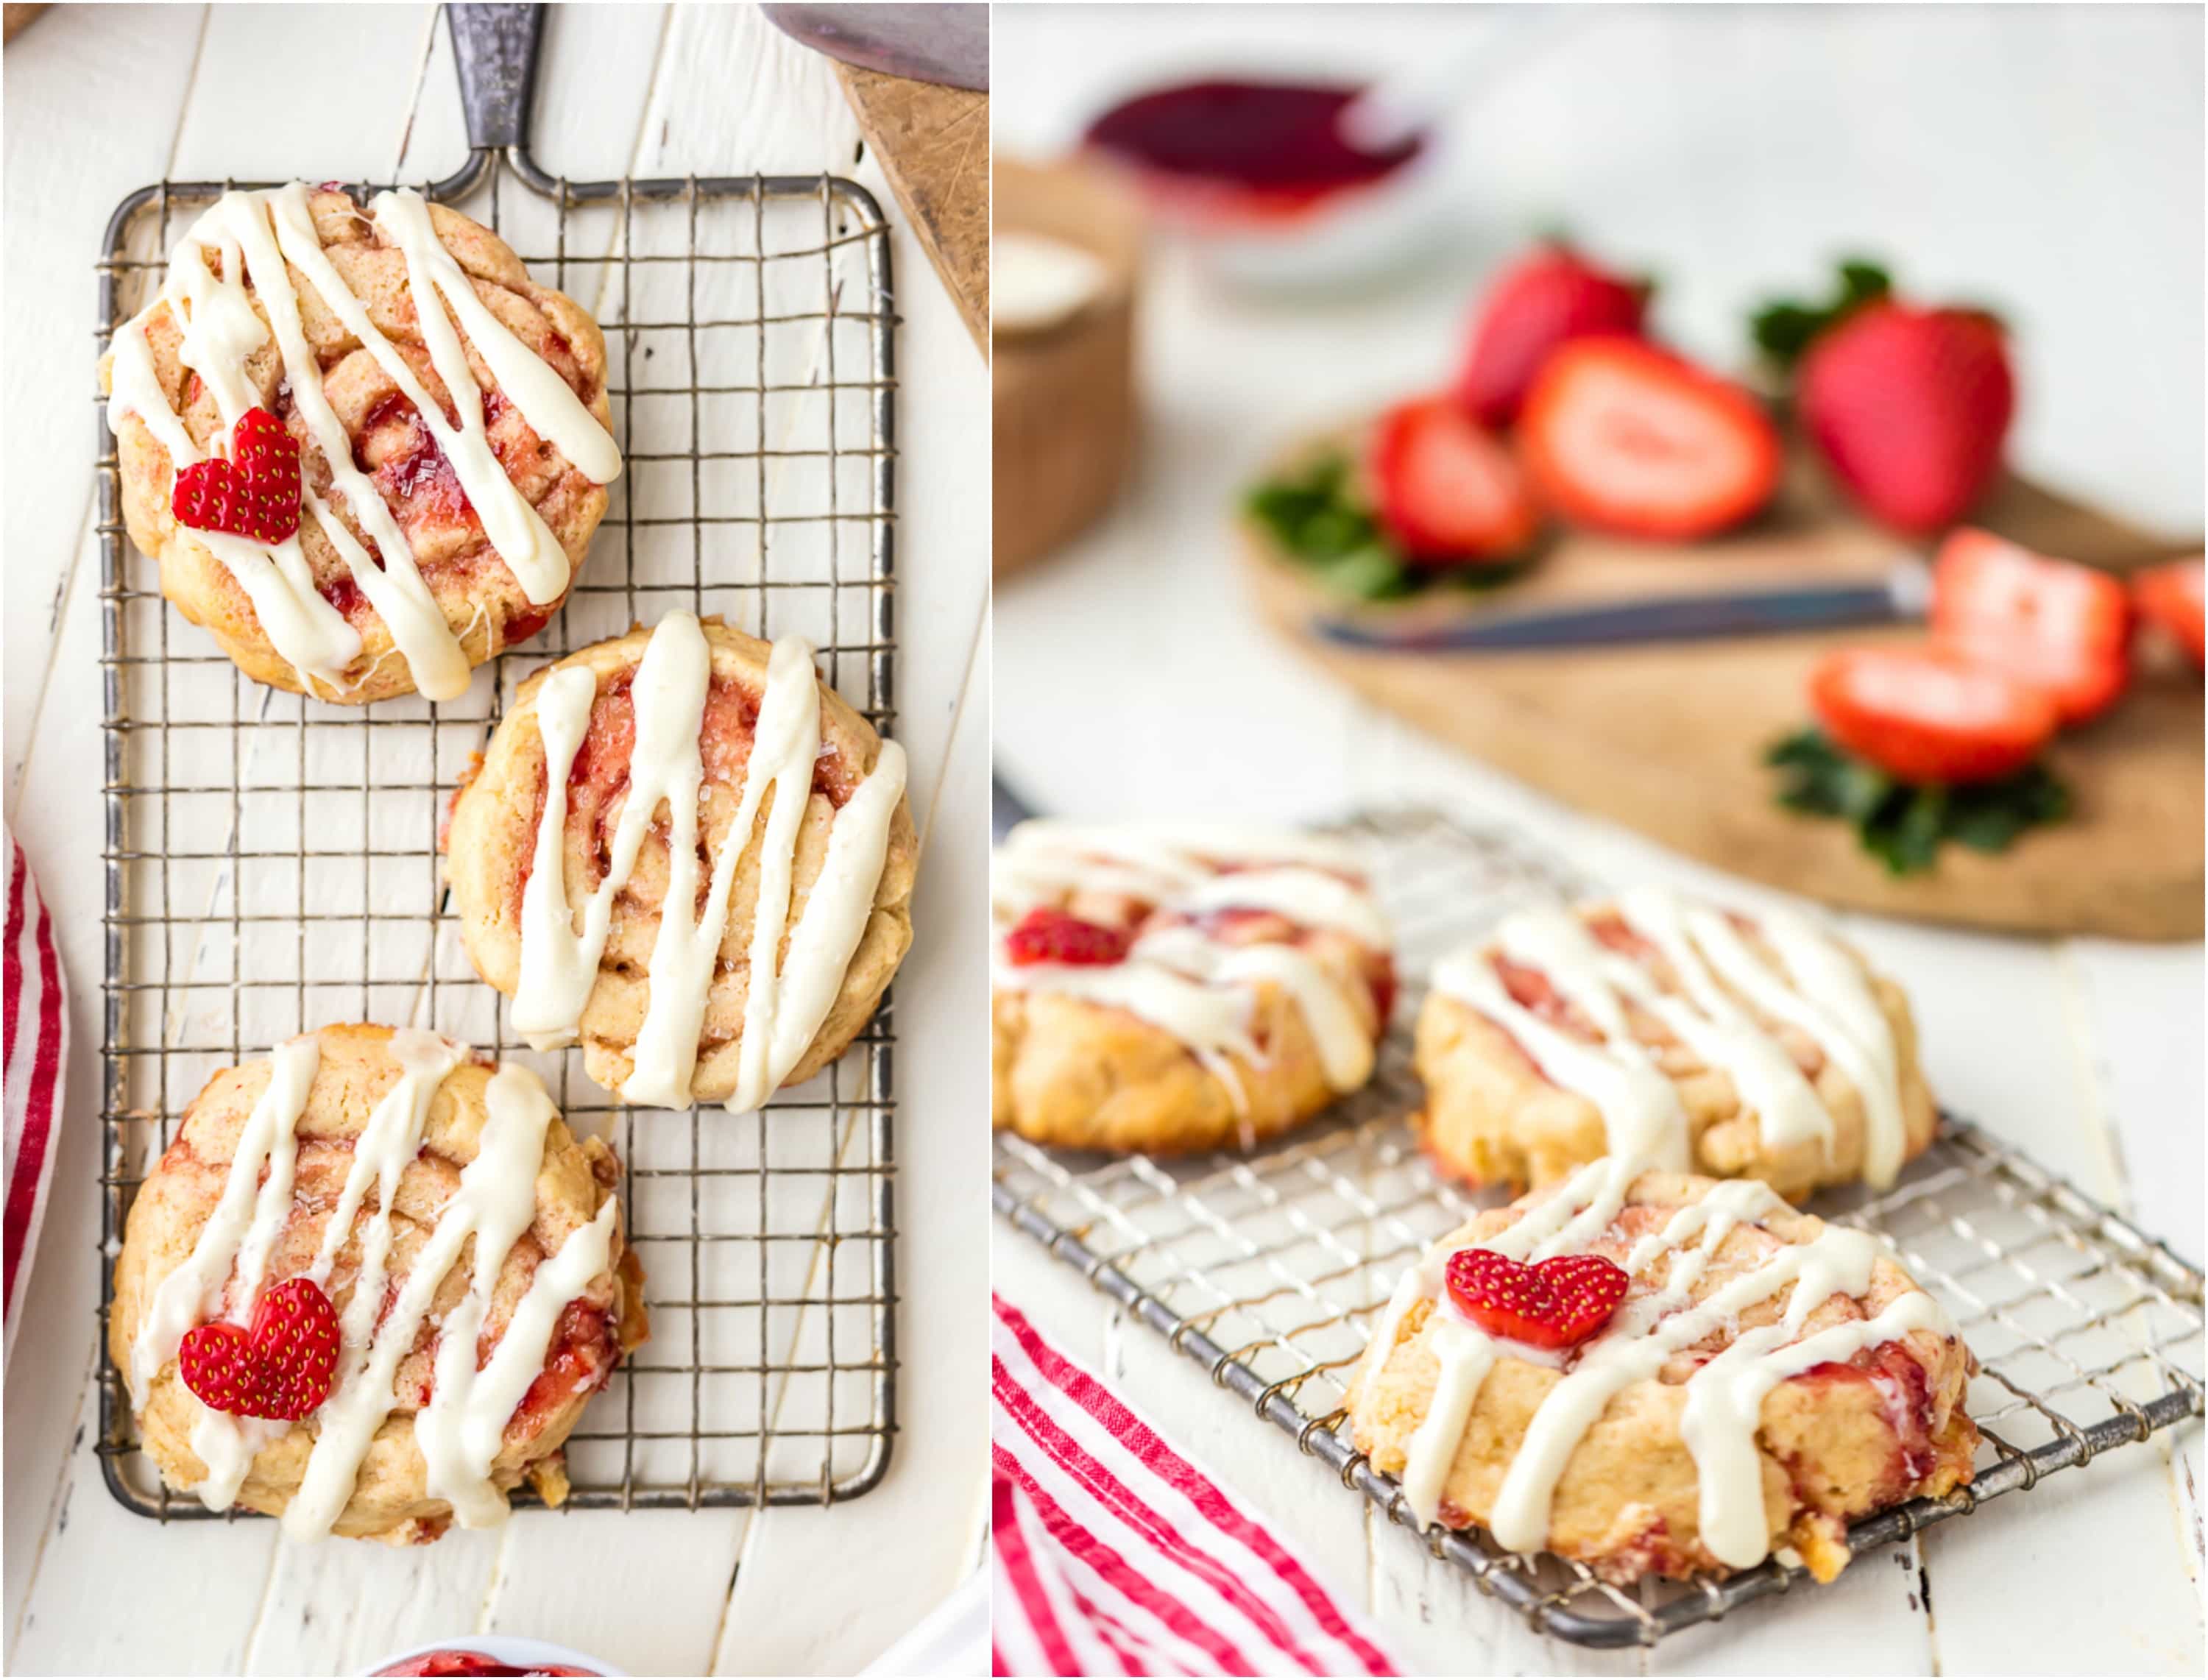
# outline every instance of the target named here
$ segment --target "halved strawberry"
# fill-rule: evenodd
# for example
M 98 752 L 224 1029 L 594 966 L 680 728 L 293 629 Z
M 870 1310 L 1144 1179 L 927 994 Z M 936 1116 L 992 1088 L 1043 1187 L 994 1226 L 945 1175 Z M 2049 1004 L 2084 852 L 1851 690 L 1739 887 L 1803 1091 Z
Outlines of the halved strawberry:
M 2081 722 L 2112 705 L 2129 682 L 2130 599 L 2121 580 L 2083 566 L 2038 554 L 1980 530 L 1964 527 L 1945 539 L 1935 559 L 1931 621 L 1935 644 L 2025 681 L 2049 693 L 2064 725 Z
M 267 1291 L 256 1305 L 249 1327 L 221 1320 L 195 1327 L 183 1338 L 178 1355 L 180 1374 L 188 1389 L 210 1408 L 235 1415 L 293 1421 L 308 1416 L 325 1401 L 333 1385 L 341 1338 L 340 1323 L 329 1297 L 309 1278 L 297 1275 Z
M 1016 966 L 1050 963 L 1077 965 L 1107 965 L 1123 961 L 1131 943 L 1131 935 L 1124 930 L 1090 922 L 1055 909 L 1039 907 L 1032 910 L 1004 937 L 1006 957 Z
M 1416 564 L 1436 567 L 1505 561 L 1524 550 L 1539 531 L 1539 515 L 1518 465 L 1507 448 L 1447 398 L 1427 398 L 1399 404 L 1380 417 L 1369 456 L 1381 522 L 1407 557 Z
M 1997 669 L 1977 663 L 1952 651 L 1927 646 L 1845 650 L 1831 654 L 1815 669 L 1809 684 L 1812 705 L 1827 731 L 1843 747 L 1908 783 L 1956 784 L 1998 779 L 2030 765 L 2052 736 L 2059 721 L 2055 705 L 2044 692 Z
M 1492 1335 L 1545 1348 L 1562 1349 L 1585 1341 L 1607 1323 L 1626 1295 L 1631 1280 L 1623 1269 L 1603 1256 L 1584 1254 L 1557 1256 L 1530 1265 L 1491 1250 L 1475 1248 L 1456 1251 L 1447 1262 L 1446 1281 L 1450 1296 L 1469 1318 Z
M 179 523 L 195 529 L 235 534 L 273 547 L 287 540 L 297 531 L 301 512 L 301 453 L 298 443 L 269 411 L 255 406 L 242 415 L 233 429 L 231 458 L 214 457 L 187 465 L 177 473 L 171 489 L 171 513 Z
M 2133 576 L 2131 594 L 2142 620 L 2164 630 L 2176 640 L 2197 669 L 2204 664 L 2204 561 L 2198 558 L 2152 567 Z
M 1489 285 L 1477 305 L 1455 393 L 1458 400 L 1481 424 L 1505 429 L 1515 422 L 1540 366 L 1560 344 L 1585 336 L 1640 337 L 1648 287 L 1607 273 L 1563 244 L 1545 244 L 1509 266 Z
M 1662 350 L 1629 339 L 1575 339 L 1557 351 L 1544 365 L 1527 400 L 1517 435 L 1537 493 L 1553 509 L 1574 522 L 1644 538 L 1683 540 L 1711 536 L 1748 519 L 1763 507 L 1779 484 L 1782 463 L 1779 434 L 1761 405 L 1744 390 Z

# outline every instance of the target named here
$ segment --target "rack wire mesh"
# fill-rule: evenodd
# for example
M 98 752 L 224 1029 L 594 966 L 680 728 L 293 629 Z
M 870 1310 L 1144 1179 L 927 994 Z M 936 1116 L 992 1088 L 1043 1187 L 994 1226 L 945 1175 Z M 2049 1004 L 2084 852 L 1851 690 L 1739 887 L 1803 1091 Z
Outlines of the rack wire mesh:
M 436 848 L 445 800 L 520 681 L 547 661 L 684 606 L 761 635 L 811 639 L 825 676 L 887 735 L 895 723 L 893 578 L 894 310 L 887 222 L 865 188 L 835 177 L 573 181 L 546 175 L 519 146 L 477 148 L 465 169 L 424 190 L 501 233 L 540 279 L 578 299 L 606 328 L 613 421 L 626 465 L 565 609 L 534 642 L 501 657 L 461 699 L 342 707 L 256 687 L 164 604 L 155 569 L 123 532 L 114 443 L 101 414 L 98 470 L 103 565 L 106 869 L 100 1455 L 110 1489 L 129 1509 L 168 1521 L 211 1514 L 165 1490 L 137 1440 L 127 1388 L 105 1349 L 111 1268 L 134 1191 L 207 1077 L 299 1032 L 344 1019 L 419 1024 L 537 1067 L 576 1129 L 609 1137 L 623 1159 L 629 1237 L 646 1269 L 652 1334 L 590 1408 L 567 1446 L 572 1509 L 827 1503 L 867 1492 L 885 1473 L 895 1429 L 892 1010 L 889 999 L 845 1057 L 756 1116 L 628 1110 L 586 1079 L 577 1052 L 537 1056 L 512 1031 L 504 999 L 474 977 L 445 899 Z M 159 183 L 117 207 L 98 267 L 99 346 L 157 288 L 166 252 L 195 214 L 231 183 Z
M 1347 1378 L 1401 1269 L 1436 1239 L 1500 1197 L 1465 1194 L 1431 1173 L 1405 1119 L 1417 1103 L 1407 1033 L 1398 1029 L 1383 1047 L 1374 1082 L 1324 1120 L 1256 1153 L 1173 1162 L 1060 1152 L 999 1134 L 993 1193 L 998 1213 L 1083 1275 L 1395 1522 L 1416 1532 L 1394 1477 L 1376 1472 L 1347 1437 L 1342 1403 Z M 1911 1272 L 1948 1308 L 1982 1365 L 1967 1401 L 1984 1438 L 1973 1484 L 1944 1500 L 1920 1499 L 1865 1518 L 1851 1533 L 1857 1552 L 1913 1534 L 2203 1412 L 2203 1278 L 2199 1269 L 1976 1126 L 1946 1115 L 1936 1143 L 1888 1192 L 1857 1189 L 1820 1197 L 1812 1210 L 1887 1238 Z M 1431 811 L 1390 811 L 1354 817 L 1336 829 L 1362 844 L 1396 928 L 1403 973 L 1422 977 L 1437 957 L 1530 897 L 1583 895 L 1593 885 L 1510 833 L 1468 828 Z M 1645 1646 L 1806 1578 L 1777 1560 L 1724 1579 L 1617 1587 L 1565 1559 L 1505 1553 L 1479 1532 L 1435 1532 L 1420 1539 L 1541 1630 L 1587 1647 Z M 1411 983 L 1396 1019 L 1413 1018 L 1424 987 Z

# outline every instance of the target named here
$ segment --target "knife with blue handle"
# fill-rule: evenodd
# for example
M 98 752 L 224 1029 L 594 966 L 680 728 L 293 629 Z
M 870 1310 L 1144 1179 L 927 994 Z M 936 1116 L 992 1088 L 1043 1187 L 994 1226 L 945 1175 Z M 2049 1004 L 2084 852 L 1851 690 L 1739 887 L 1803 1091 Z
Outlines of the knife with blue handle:
M 1900 563 L 1883 579 L 1800 584 L 1782 588 L 1653 597 L 1512 613 L 1484 614 L 1443 625 L 1389 624 L 1329 615 L 1315 619 L 1312 628 L 1324 639 L 1351 648 L 1414 652 L 1499 651 L 1692 640 L 1800 633 L 1852 626 L 1913 621 L 1925 615 L 1930 592 L 1929 572 L 1914 559 Z

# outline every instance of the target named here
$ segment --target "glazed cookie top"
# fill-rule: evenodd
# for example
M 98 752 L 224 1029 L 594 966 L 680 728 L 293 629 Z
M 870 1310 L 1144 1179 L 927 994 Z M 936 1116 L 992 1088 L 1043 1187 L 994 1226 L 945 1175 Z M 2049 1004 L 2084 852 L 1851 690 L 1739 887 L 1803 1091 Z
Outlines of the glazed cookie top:
M 1375 1037 L 1350 987 L 1363 987 L 1374 1016 L 1384 1027 L 1393 989 L 1389 929 L 1370 892 L 1353 849 L 1318 837 L 1213 824 L 1084 825 L 1048 820 L 1023 823 L 1010 835 L 994 859 L 993 981 L 1000 991 L 1056 993 L 1130 1013 L 1174 1036 L 1242 1102 L 1231 1059 L 1263 1066 L 1265 1052 L 1250 1035 L 1254 987 L 1270 981 L 1293 999 L 1311 1029 L 1329 1085 L 1340 1093 L 1360 1087 L 1371 1074 Z M 1318 961 L 1311 947 L 1323 940 L 1348 941 L 1361 960 L 1353 969 Z
M 1504 1548 L 1534 1552 L 1546 1543 L 1555 1491 L 1582 1438 L 1619 1397 L 1639 1383 L 1677 1384 L 1684 1395 L 1679 1429 L 1697 1469 L 1701 1543 L 1725 1566 L 1744 1569 L 1762 1561 L 1771 1545 L 1756 1437 L 1763 1400 L 1779 1383 L 1923 1332 L 1947 1341 L 1957 1334 L 1946 1311 L 1895 1265 L 1877 1238 L 1796 1213 L 1761 1183 L 1644 1171 L 1629 1160 L 1610 1156 L 1451 1233 L 1401 1278 L 1357 1373 L 1359 1396 L 1386 1366 L 1415 1309 L 1427 1309 L 1419 1328 L 1438 1363 L 1428 1409 L 1408 1444 L 1401 1479 L 1406 1502 L 1422 1526 L 1437 1521 L 1444 1486 L 1491 1370 L 1511 1359 L 1554 1371 L 1505 1473 L 1485 1525 Z
M 1804 1055 L 1834 1065 L 1860 1095 L 1866 1121 L 1863 1176 L 1875 1188 L 1893 1184 L 1910 1145 L 1899 1050 L 1859 960 L 1804 915 L 1769 910 L 1752 921 L 1653 885 L 1581 911 L 1545 906 L 1506 916 L 1489 940 L 1446 957 L 1433 973 L 1434 992 L 1473 1009 L 1509 1035 L 1546 1079 L 1590 1101 L 1603 1117 L 1610 1153 L 1644 1166 L 1684 1171 L 1690 1164 L 1689 1119 L 1661 1057 L 1666 1040 L 1729 1077 L 1772 1148 L 1821 1140 L 1829 1155 L 1834 1120 L 1801 1065 Z
M 467 685 L 470 665 L 423 569 L 456 562 L 455 543 L 482 545 L 510 572 L 530 603 L 548 608 L 565 596 L 571 570 L 566 551 L 522 485 L 549 486 L 571 470 L 594 486 L 612 482 L 621 465 L 609 428 L 602 337 L 573 302 L 531 281 L 520 261 L 492 233 L 409 189 L 378 193 L 363 208 L 342 192 L 295 183 L 263 192 L 228 191 L 195 222 L 176 248 L 159 295 L 114 334 L 109 366 L 111 426 L 137 420 L 182 475 L 213 459 L 251 494 L 253 423 L 281 451 L 295 451 L 298 529 L 276 541 L 266 521 L 189 531 L 242 587 L 270 642 L 309 693 L 341 690 L 363 641 L 331 593 L 362 597 L 384 623 L 418 691 L 434 699 L 453 699 Z M 299 535 L 309 524 L 335 555 L 339 576 L 319 581 Z
M 613 1334 L 580 1335 L 573 1315 L 628 1316 L 620 1275 L 622 1241 L 613 1159 L 602 1144 L 578 1145 L 537 1077 L 521 1066 L 479 1063 L 464 1046 L 423 1031 L 345 1025 L 279 1044 L 268 1059 L 221 1071 L 194 1101 L 173 1143 L 135 1201 L 116 1277 L 117 1358 L 141 1411 L 158 1389 L 181 1383 L 189 1390 L 189 1444 L 207 1472 L 195 1491 L 213 1509 L 230 1508 L 260 1451 L 307 1421 L 312 1448 L 282 1521 L 290 1538 L 327 1534 L 351 1500 L 364 1456 L 394 1413 L 411 1422 L 431 1497 L 447 1502 L 463 1527 L 499 1523 L 508 1508 L 490 1473 L 517 1413 L 527 1413 L 556 1343 L 575 1347 L 575 1361 L 547 1412 L 563 1411 L 612 1372 Z M 337 1341 L 312 1392 L 273 1407 L 254 1399 L 273 1372 L 253 1360 L 298 1360 L 332 1333 Z M 268 1332 L 264 1312 L 272 1296 L 297 1314 L 280 1351 L 243 1352 Z M 237 1410 L 209 1404 L 209 1371 L 218 1371 Z
M 657 626 L 574 654 L 527 682 L 455 809 L 451 870 L 463 897 L 472 956 L 489 981 L 513 995 L 514 1027 L 541 1050 L 617 1032 L 629 1063 L 619 1092 L 629 1102 L 684 1108 L 693 1101 L 701 1047 L 735 1041 L 731 1109 L 757 1109 L 800 1065 L 847 990 L 871 932 L 870 972 L 902 957 L 916 848 L 904 799 L 906 756 L 817 679 L 810 644 L 791 636 L 770 645 L 680 609 Z M 887 972 L 871 972 L 869 999 L 878 997 Z

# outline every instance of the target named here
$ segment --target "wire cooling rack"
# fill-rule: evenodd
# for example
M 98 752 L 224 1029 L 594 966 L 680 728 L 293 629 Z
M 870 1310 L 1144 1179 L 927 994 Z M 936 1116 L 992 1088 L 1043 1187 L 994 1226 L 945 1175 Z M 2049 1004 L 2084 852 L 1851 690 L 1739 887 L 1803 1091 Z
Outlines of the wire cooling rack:
M 345 708 L 257 687 L 163 604 L 156 570 L 123 532 L 113 441 L 100 419 L 99 489 L 104 561 L 106 856 L 103 1278 L 108 1275 L 134 1191 L 207 1077 L 303 1030 L 350 1019 L 423 1025 L 537 1069 L 576 1129 L 609 1137 L 624 1161 L 628 1237 L 645 1268 L 652 1335 L 593 1402 L 567 1446 L 572 1508 L 825 1504 L 867 1491 L 885 1473 L 894 1430 L 892 1013 L 889 1000 L 845 1057 L 756 1116 L 627 1109 L 582 1074 L 579 1052 L 537 1056 L 512 1031 L 504 999 L 475 978 L 445 899 L 435 846 L 447 797 L 521 680 L 549 660 L 684 606 L 766 637 L 796 633 L 814 641 L 825 676 L 886 734 L 894 722 L 892 286 L 887 224 L 864 188 L 830 177 L 570 182 L 544 175 L 519 142 L 484 144 L 470 93 L 471 163 L 425 191 L 501 232 L 541 280 L 578 299 L 605 327 L 614 427 L 627 464 L 567 605 L 542 636 L 499 660 L 456 702 L 404 699 Z M 163 183 L 133 193 L 116 210 L 98 270 L 99 345 L 158 287 L 166 250 L 226 183 Z M 106 1353 L 107 1281 L 102 1283 L 101 1452 L 108 1486 L 131 1509 L 166 1520 L 209 1515 L 195 1498 L 170 1495 L 137 1441 L 127 1389 Z
M 1323 1121 L 1260 1152 L 1170 1162 L 1049 1150 L 999 1133 L 993 1194 L 999 1213 L 1083 1274 L 1395 1521 L 1415 1531 L 1394 1478 L 1375 1471 L 1348 1439 L 1342 1407 L 1346 1383 L 1401 1270 L 1437 1239 L 1500 1197 L 1464 1195 L 1431 1173 L 1404 1118 L 1418 1103 L 1406 1029 L 1384 1044 L 1374 1083 Z M 1949 1116 L 1933 1147 L 1889 1192 L 1827 1194 L 1812 1204 L 1827 1219 L 1879 1232 L 1893 1243 L 1908 1269 L 1949 1309 L 1983 1366 L 1967 1399 L 1984 1438 L 1974 1484 L 1944 1500 L 1920 1499 L 1864 1519 L 1851 1533 L 1857 1551 L 1905 1537 L 2203 1412 L 2202 1272 L 1977 1128 Z M 1437 957 L 1531 897 L 1583 894 L 1591 885 L 1514 837 L 1415 810 L 1359 816 L 1337 831 L 1368 846 L 1372 874 L 1397 929 L 1402 972 L 1422 978 Z M 1776 1561 L 1728 1578 L 1617 1588 L 1563 1559 L 1506 1553 L 1474 1530 L 1425 1536 L 1435 1555 L 1457 1563 L 1539 1630 L 1595 1647 L 1646 1645 L 1807 1578 Z M 1398 1023 L 1413 1019 L 1424 988 L 1407 985 Z

